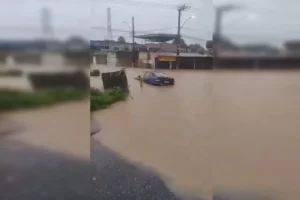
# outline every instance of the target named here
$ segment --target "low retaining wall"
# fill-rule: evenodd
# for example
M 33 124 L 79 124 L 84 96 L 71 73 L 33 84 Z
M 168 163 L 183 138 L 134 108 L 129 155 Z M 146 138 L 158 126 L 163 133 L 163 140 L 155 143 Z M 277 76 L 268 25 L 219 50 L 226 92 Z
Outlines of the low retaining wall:
M 10 54 L 10 55 L 14 61 L 15 64 L 26 64 L 37 65 L 41 65 L 43 62 L 43 54 L 41 53 L 31 53 L 19 52 L 21 53 L 16 53 Z
M 65 52 L 61 54 L 50 54 L 42 52 L 38 53 L 18 52 L 0 52 L 0 64 L 15 65 L 24 65 L 41 66 L 45 64 L 48 65 L 64 65 L 68 66 L 85 67 L 89 67 L 90 65 L 90 53 L 85 51 L 86 52 Z
M 79 71 L 71 72 L 52 72 L 54 73 L 45 72 L 33 73 L 28 75 L 29 80 L 34 90 L 47 89 L 51 88 L 72 87 L 88 90 L 90 87 L 90 82 L 89 78 L 86 73 L 82 70 L 77 70 Z

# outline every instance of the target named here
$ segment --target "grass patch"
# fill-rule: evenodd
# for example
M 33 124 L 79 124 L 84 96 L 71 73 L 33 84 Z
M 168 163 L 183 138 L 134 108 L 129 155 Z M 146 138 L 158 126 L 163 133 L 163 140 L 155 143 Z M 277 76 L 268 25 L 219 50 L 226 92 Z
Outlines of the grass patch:
M 23 109 L 34 108 L 51 105 L 58 103 L 66 102 L 75 100 L 79 100 L 83 99 L 89 95 L 86 91 L 74 88 L 59 88 L 57 89 L 47 89 L 39 91 L 30 92 L 11 90 L 0 90 L 0 111 L 6 111 Z
M 127 98 L 128 94 L 123 89 L 117 88 L 112 89 L 103 91 L 93 88 L 91 88 L 90 93 L 90 110 L 93 111 L 104 109 L 115 103 L 120 101 L 124 101 Z

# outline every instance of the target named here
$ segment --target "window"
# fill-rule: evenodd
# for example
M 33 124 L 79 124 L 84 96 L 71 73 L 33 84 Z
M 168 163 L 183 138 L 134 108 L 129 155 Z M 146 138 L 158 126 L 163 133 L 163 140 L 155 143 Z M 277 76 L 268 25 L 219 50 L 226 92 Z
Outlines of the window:
M 156 78 L 156 77 L 155 73 L 151 72 L 149 72 L 149 76 L 147 77 L 152 78 Z
M 161 77 L 166 77 L 166 75 L 162 73 L 158 72 L 154 74 L 156 75 L 154 76 Z
M 149 72 L 146 72 L 143 77 L 145 79 L 149 77 Z
M 109 46 L 100 46 L 100 49 L 109 49 Z

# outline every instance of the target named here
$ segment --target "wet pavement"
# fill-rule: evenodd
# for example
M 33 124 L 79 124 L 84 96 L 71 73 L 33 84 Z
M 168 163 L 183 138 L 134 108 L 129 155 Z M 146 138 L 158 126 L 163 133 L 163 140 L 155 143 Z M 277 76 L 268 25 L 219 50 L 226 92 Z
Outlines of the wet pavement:
M 91 169 L 93 194 L 94 199 L 115 200 L 130 200 L 134 199 L 147 200 L 153 199 L 154 200 L 202 200 L 198 198 L 182 197 L 182 195 L 176 194 L 168 188 L 162 179 L 155 173 L 141 166 L 135 165 L 129 162 L 116 153 L 105 147 L 95 140 L 91 140 L 91 163 L 92 171 Z
M 77 159 L 74 157 L 37 148 L 31 146 L 15 140 L 6 139 L 0 141 L 0 175 L 1 199 L 10 200 L 28 199 L 33 200 L 77 200 L 88 199 L 111 200 L 130 200 L 134 199 L 145 200 L 203 200 L 200 198 L 188 197 L 187 195 L 179 194 L 169 189 L 157 173 L 136 164 L 131 163 L 95 140 L 91 139 L 91 153 L 92 157 L 91 162 Z M 237 194 L 231 193 L 216 194 L 212 200 L 273 200 L 273 199 L 257 195 L 249 194 Z
M 90 175 L 89 161 L 82 160 L 59 153 L 31 146 L 20 141 L 6 139 L 0 141 L 0 195 L 1 199 L 10 200 L 17 200 L 21 199 L 30 200 L 72 200 L 91 199 Z

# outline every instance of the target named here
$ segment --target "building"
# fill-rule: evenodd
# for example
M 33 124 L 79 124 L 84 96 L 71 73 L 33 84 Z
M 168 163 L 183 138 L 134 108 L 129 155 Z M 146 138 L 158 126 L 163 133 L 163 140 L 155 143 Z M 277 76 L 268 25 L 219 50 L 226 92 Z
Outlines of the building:
M 287 41 L 285 44 L 285 49 L 287 53 L 287 54 L 292 55 L 300 55 L 300 40 L 296 40 L 294 41 Z
M 90 40 L 90 47 L 92 52 L 97 52 L 97 53 L 105 52 L 109 52 L 126 51 L 132 51 L 132 44 L 128 43 L 121 43 L 113 41 Z
M 30 51 L 44 51 L 46 48 L 46 44 L 44 41 L 40 40 L 3 40 L 1 41 L 0 42 L 0 51 L 5 52 L 10 52 L 23 51 L 21 52 Z

